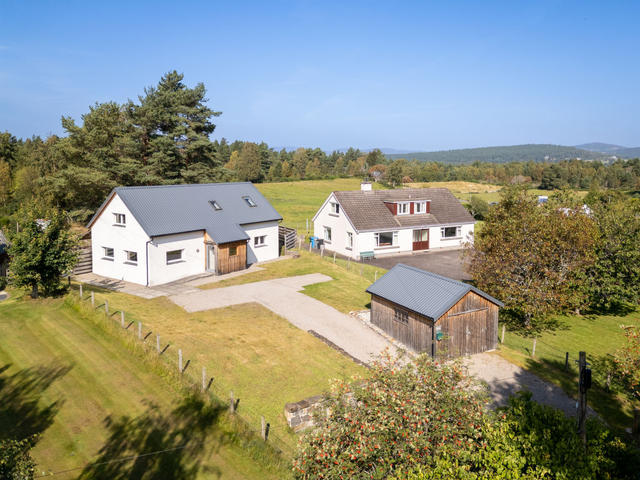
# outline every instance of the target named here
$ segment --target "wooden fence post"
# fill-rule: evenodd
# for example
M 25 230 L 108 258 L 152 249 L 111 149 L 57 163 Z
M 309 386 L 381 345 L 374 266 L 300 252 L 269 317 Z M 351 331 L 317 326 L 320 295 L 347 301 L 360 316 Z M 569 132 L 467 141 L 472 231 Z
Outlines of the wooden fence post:
M 306 230 L 308 233 L 309 229 L 309 220 L 307 217 L 306 222 Z
M 68 278 L 68 285 L 70 288 L 71 284 L 71 275 L 70 275 L 66 278 Z
M 92 308 L 95 308 L 95 296 L 93 290 L 91 293 L 91 302 Z
M 205 392 L 206 390 L 206 369 L 203 365 L 202 370 L 202 392 Z
M 350 270 L 350 257 L 348 257 L 347 265 L 347 269 Z
M 504 344 L 504 339 L 505 335 L 506 325 L 503 324 L 502 329 L 501 340 L 501 344 Z
M 635 408 L 633 414 L 633 419 L 632 434 L 635 436 L 640 436 L 640 410 L 639 408 Z
M 182 358 L 182 351 L 180 348 L 178 351 L 178 364 L 179 372 L 182 374 L 183 369 L 182 368 L 183 363 Z
M 566 352 L 565 357 L 565 371 L 568 371 L 569 367 L 569 352 Z
M 158 333 L 156 336 L 156 345 L 157 351 L 159 354 L 161 350 L 160 345 L 160 336 Z
M 109 309 L 108 300 L 105 300 L 105 313 L 108 317 L 109 313 Z
M 265 417 L 261 415 L 261 435 L 262 439 L 266 442 L 267 441 L 269 432 L 270 424 L 266 422 Z
M 377 271 L 376 269 L 374 276 L 374 282 L 378 281 L 377 280 Z
M 235 399 L 233 393 L 233 391 L 231 391 L 230 394 L 230 413 L 235 413 L 235 406 L 236 408 Z
M 361 264 L 360 269 L 360 276 L 363 276 L 363 267 Z
M 79 296 L 81 300 L 83 297 L 83 286 L 81 283 L 79 286 Z
M 121 328 L 125 329 L 125 312 L 123 311 L 121 311 Z
M 606 391 L 609 392 L 611 388 L 611 378 L 612 376 L 611 371 L 609 371 L 607 372 L 606 385 Z
M 534 357 L 535 357 L 535 353 L 537 340 L 537 337 L 534 337 L 533 342 L 532 352 L 531 356 Z
M 334 252 L 333 257 L 333 262 L 335 265 L 336 261 L 336 252 Z
M 138 322 L 138 338 L 141 339 L 142 339 L 142 323 L 140 322 Z

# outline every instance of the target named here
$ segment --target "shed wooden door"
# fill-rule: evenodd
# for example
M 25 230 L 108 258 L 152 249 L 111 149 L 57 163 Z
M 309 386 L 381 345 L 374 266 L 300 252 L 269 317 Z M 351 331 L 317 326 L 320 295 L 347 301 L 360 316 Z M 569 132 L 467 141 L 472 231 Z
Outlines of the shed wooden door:
M 413 251 L 420 250 L 425 250 L 429 248 L 429 229 L 419 229 L 413 231 Z

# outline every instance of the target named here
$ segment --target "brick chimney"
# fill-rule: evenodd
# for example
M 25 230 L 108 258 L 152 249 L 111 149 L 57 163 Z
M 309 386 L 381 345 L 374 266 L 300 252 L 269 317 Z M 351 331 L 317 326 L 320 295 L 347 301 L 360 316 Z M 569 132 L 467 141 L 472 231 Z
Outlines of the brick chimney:
M 369 182 L 362 182 L 361 185 L 361 191 L 371 191 L 372 189 L 372 184 Z

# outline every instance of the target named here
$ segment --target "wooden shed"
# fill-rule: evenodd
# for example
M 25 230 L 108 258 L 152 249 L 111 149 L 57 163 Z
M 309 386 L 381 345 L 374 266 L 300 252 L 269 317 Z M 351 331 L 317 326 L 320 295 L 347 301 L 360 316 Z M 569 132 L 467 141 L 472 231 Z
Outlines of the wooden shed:
M 494 298 L 474 287 L 465 283 L 402 264 L 398 264 L 367 289 L 371 296 L 371 322 L 414 351 L 430 353 L 433 357 L 440 356 L 452 357 L 478 353 L 495 349 L 497 344 L 498 330 L 498 309 L 504 305 Z

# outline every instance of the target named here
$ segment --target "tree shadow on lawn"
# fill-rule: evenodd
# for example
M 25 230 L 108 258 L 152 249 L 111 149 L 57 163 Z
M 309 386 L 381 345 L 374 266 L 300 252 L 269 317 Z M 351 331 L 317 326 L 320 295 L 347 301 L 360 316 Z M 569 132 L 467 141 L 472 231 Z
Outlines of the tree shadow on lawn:
M 38 366 L 20 370 L 13 374 L 7 372 L 11 365 L 10 363 L 0 367 L 0 440 L 12 438 L 21 439 L 43 433 L 53 422 L 56 415 L 63 404 L 63 400 L 57 400 L 48 404 L 42 400 L 45 391 L 56 381 L 71 371 L 72 365 L 53 364 L 49 366 Z
M 105 419 L 104 423 L 109 432 L 109 436 L 95 461 L 85 467 L 78 479 L 102 479 L 106 480 L 131 479 L 166 479 L 187 480 L 196 478 L 201 469 L 212 475 L 220 476 L 220 472 L 216 467 L 202 466 L 202 460 L 228 441 L 228 437 L 217 424 L 225 408 L 211 403 L 196 396 L 189 396 L 169 413 L 164 412 L 155 404 L 149 403 L 145 412 L 137 417 L 122 416 L 117 418 L 110 416 Z

